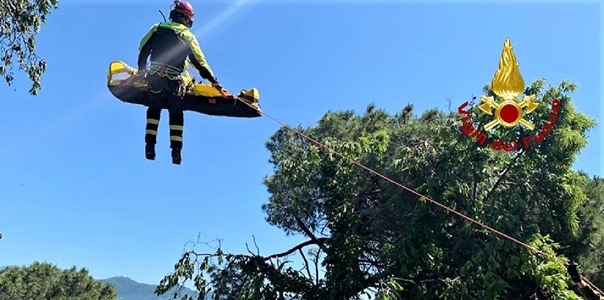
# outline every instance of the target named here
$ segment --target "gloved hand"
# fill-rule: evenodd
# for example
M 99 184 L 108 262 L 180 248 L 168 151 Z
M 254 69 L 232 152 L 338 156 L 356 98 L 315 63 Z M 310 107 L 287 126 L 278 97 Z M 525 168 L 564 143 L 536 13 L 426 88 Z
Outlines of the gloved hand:
M 215 82 L 211 84 L 213 85 L 212 86 L 219 90 L 222 90 L 220 91 L 224 90 L 222 86 L 219 82 Z
M 224 95 L 228 95 L 228 93 L 222 86 L 219 82 L 215 82 L 211 84 L 213 85 L 212 86 L 217 89 Z
M 133 79 L 137 79 L 142 80 L 144 79 L 147 72 L 147 70 L 145 69 L 139 69 L 134 77 L 136 77 Z

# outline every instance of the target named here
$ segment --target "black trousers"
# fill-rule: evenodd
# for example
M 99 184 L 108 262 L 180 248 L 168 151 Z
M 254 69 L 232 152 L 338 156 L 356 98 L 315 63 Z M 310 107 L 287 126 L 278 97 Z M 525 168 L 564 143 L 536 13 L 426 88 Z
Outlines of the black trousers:
M 157 134 L 162 108 L 167 107 L 169 112 L 170 140 L 170 148 L 182 149 L 183 143 L 184 109 L 184 92 L 182 80 L 171 80 L 167 78 L 154 75 L 149 75 L 147 79 L 149 94 L 149 105 L 147 111 L 145 142 L 151 144 L 156 144 Z

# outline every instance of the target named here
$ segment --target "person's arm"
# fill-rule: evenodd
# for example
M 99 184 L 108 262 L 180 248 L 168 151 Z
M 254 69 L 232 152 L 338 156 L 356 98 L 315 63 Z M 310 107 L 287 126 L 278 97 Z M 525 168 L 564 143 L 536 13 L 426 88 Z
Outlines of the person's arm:
M 188 32 L 184 34 L 185 38 L 189 41 L 190 50 L 189 54 L 189 58 L 194 67 L 199 71 L 201 77 L 209 81 L 213 84 L 218 84 L 218 82 L 206 60 L 205 56 L 200 46 L 196 37 L 192 33 Z
M 156 23 L 143 38 L 140 43 L 139 48 L 139 54 L 137 63 L 139 72 L 146 70 L 147 66 L 147 59 L 151 53 L 151 43 L 149 42 L 153 37 L 153 35 L 156 31 L 158 26 Z

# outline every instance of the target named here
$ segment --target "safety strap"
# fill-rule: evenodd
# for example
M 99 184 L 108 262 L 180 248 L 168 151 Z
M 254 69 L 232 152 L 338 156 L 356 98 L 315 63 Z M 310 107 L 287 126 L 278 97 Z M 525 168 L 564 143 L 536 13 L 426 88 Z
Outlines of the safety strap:
M 165 64 L 155 62 L 151 62 L 149 70 L 149 74 L 154 75 L 156 75 L 162 77 L 166 77 L 171 80 L 176 80 L 181 79 L 181 70 L 173 66 Z

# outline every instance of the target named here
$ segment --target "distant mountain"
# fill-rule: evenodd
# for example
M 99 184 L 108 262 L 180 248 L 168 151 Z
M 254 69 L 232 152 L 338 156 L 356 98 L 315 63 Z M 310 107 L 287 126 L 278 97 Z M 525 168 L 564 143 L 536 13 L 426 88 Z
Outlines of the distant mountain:
M 118 276 L 100 280 L 99 281 L 108 283 L 117 289 L 118 299 L 116 300 L 168 300 L 173 294 L 174 290 L 171 291 L 161 296 L 157 296 L 154 292 L 157 285 L 146 284 L 137 282 L 127 277 Z M 193 297 L 193 299 L 197 299 L 198 293 L 187 288 L 182 288 L 179 299 L 186 294 Z M 0 266 L 0 271 L 2 271 L 10 266 Z M 207 300 L 211 300 L 211 294 L 206 297 Z
M 169 300 L 173 293 L 173 291 L 167 293 L 161 296 L 157 296 L 154 292 L 157 285 L 139 283 L 127 277 L 118 276 L 102 280 L 99 280 L 110 284 L 116 288 L 118 296 L 118 300 Z M 181 292 L 181 298 L 185 293 L 195 298 L 199 295 L 197 293 L 184 287 Z M 207 299 L 210 299 L 208 295 Z

